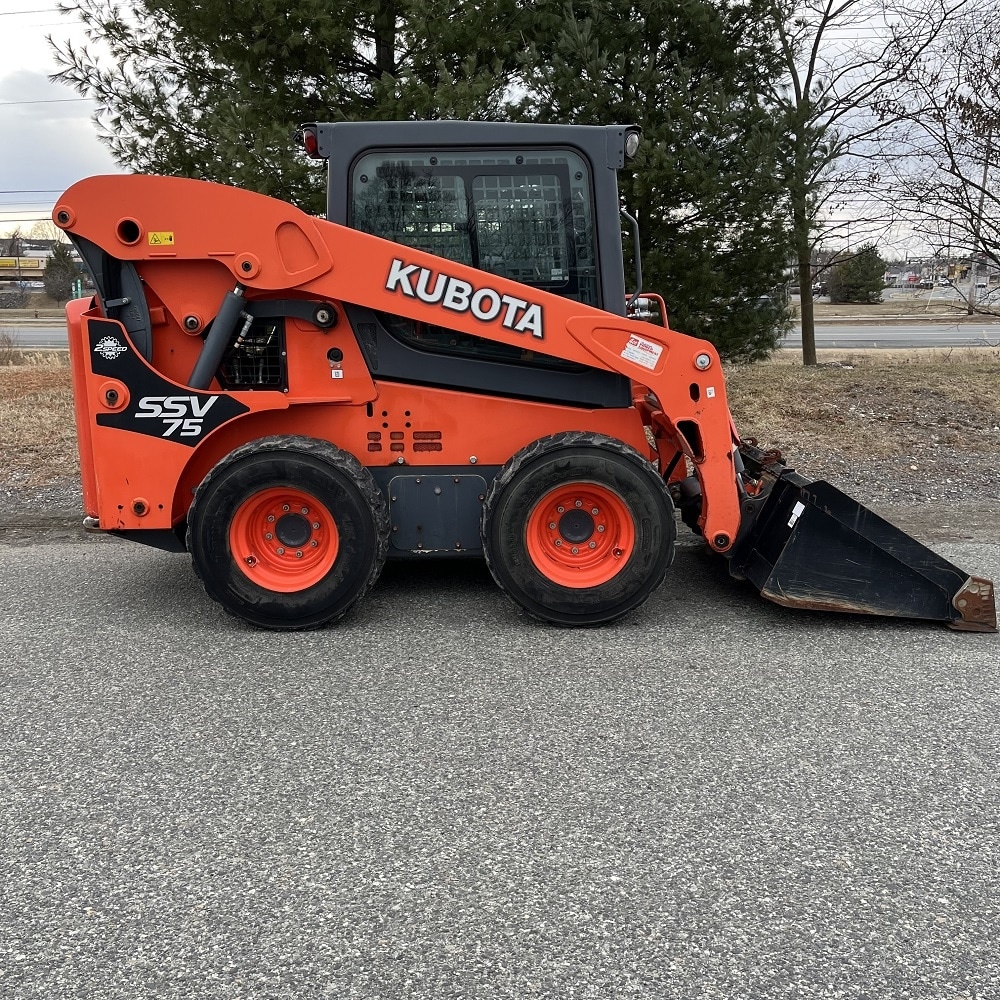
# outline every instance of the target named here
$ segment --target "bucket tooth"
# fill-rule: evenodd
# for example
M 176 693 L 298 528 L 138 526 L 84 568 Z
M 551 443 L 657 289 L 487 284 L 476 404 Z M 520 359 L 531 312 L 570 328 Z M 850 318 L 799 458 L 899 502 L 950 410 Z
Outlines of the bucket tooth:
M 958 591 L 953 600 L 953 604 L 960 617 L 957 621 L 951 623 L 951 627 L 959 630 L 980 631 L 997 631 L 997 621 L 994 586 L 992 581 L 978 577 L 971 577 L 963 588 Z

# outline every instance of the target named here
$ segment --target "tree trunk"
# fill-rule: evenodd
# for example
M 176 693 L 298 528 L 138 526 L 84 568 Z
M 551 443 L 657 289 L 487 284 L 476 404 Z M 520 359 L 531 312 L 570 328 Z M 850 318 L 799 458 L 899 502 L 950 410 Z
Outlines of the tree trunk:
M 802 347 L 803 365 L 817 365 L 815 338 L 814 305 L 812 293 L 811 259 L 808 254 L 804 258 L 800 257 L 799 264 L 800 298 L 800 308 L 802 339 Z
M 387 2 L 379 5 L 374 18 L 375 50 L 375 62 L 379 79 L 386 74 L 395 79 L 397 72 L 396 49 L 397 15 L 397 4 L 393 2 Z
M 803 364 L 808 366 L 817 364 L 815 337 L 814 304 L 812 294 L 811 249 L 809 222 L 803 205 L 800 212 L 799 205 L 793 205 L 793 218 L 800 293 L 800 307 L 802 350 Z

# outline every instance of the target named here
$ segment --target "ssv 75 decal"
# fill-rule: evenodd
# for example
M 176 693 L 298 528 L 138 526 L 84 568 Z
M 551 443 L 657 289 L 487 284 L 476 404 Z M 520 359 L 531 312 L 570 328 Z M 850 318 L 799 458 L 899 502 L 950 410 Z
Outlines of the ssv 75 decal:
M 248 407 L 228 393 L 184 391 L 176 384 L 166 380 L 141 359 L 119 324 L 109 320 L 89 319 L 91 369 L 95 375 L 118 380 L 127 386 L 133 403 L 127 408 L 114 412 L 102 412 L 99 406 L 94 418 L 98 426 L 109 427 L 164 439 L 192 448 L 213 430 L 229 420 L 249 411 Z
M 460 313 L 470 313 L 478 320 L 485 322 L 499 321 L 504 328 L 519 333 L 528 333 L 539 339 L 544 339 L 542 306 L 512 295 L 499 292 L 487 286 L 476 288 L 467 281 L 393 258 L 384 288 L 391 292 L 399 291 L 404 296 Z
M 201 397 L 194 395 L 175 395 L 173 396 L 145 396 L 139 400 L 135 415 L 136 419 L 148 418 L 161 420 L 163 426 L 162 437 L 170 437 L 176 435 L 182 437 L 197 437 L 202 434 L 205 416 L 219 397 L 215 396 Z

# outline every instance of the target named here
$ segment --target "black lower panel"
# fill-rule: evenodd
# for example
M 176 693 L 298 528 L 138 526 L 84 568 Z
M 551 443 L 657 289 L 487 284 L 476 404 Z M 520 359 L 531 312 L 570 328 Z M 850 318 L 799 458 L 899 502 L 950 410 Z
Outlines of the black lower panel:
M 431 467 L 390 466 L 369 468 L 389 502 L 391 528 L 389 558 L 395 559 L 433 556 L 453 558 L 482 557 L 480 523 L 483 501 L 488 488 L 498 471 L 496 466 Z

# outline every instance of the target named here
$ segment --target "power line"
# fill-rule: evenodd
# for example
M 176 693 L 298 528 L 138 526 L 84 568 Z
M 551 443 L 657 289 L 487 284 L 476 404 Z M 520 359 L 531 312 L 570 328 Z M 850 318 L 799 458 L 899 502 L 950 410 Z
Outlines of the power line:
M 96 100 L 93 98 L 85 98 L 47 99 L 24 101 L 4 101 L 0 102 L 0 106 L 8 106 L 6 107 L 59 103 L 69 103 L 91 101 Z

